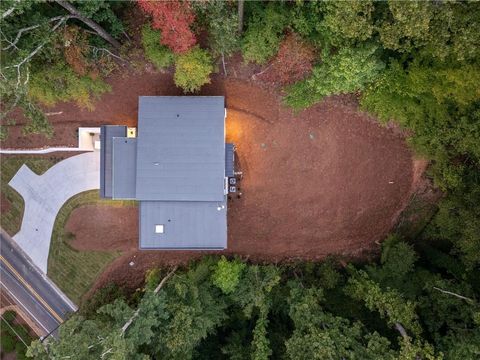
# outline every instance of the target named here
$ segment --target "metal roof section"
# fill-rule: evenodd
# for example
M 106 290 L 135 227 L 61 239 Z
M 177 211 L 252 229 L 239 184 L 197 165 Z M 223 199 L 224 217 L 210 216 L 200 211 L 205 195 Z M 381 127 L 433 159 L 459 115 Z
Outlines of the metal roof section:
M 112 138 L 113 144 L 112 161 L 113 165 L 112 174 L 112 199 L 135 199 L 136 189 L 136 162 L 137 142 L 137 138 L 119 137 Z
M 225 176 L 228 177 L 234 177 L 234 163 L 235 165 L 234 157 L 234 153 L 235 149 L 234 144 L 230 143 L 226 143 L 225 150 Z
M 221 250 L 227 247 L 227 209 L 226 200 L 221 202 L 153 201 L 141 201 L 139 207 L 140 229 L 140 249 L 204 249 Z
M 139 116 L 137 148 L 136 196 L 137 200 L 160 201 L 224 201 L 225 154 L 225 116 L 224 97 L 220 96 L 205 97 L 197 96 L 139 97 Z
M 106 198 L 139 200 L 140 236 L 140 249 L 225 249 L 227 245 L 227 207 L 225 195 L 228 191 L 228 182 L 225 177 L 234 176 L 234 144 L 225 144 L 225 118 L 224 97 L 219 96 L 207 97 L 139 97 L 139 114 L 138 137 L 125 126 L 101 126 L 101 196 Z
M 100 197 L 105 198 L 112 198 L 112 165 L 113 143 L 113 137 L 126 137 L 127 126 L 107 125 L 101 126 L 100 135 L 101 146 L 100 151 Z

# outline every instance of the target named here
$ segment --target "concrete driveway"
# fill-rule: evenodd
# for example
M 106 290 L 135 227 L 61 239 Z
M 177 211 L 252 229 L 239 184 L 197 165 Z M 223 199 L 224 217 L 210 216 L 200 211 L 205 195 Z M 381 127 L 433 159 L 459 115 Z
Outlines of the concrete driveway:
M 49 249 L 54 224 L 57 214 L 62 206 L 68 199 L 77 194 L 85 191 L 99 188 L 100 178 L 100 151 L 94 151 L 68 158 L 56 164 L 41 176 L 37 175 L 24 164 L 8 184 L 23 196 L 25 204 L 25 209 L 20 231 L 13 238 L 21 248 L 43 272 L 47 273 Z

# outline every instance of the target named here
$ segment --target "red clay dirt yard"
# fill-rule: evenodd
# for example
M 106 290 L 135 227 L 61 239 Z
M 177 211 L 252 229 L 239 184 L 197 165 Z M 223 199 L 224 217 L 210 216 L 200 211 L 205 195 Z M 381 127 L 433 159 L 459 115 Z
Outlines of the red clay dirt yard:
M 239 185 L 240 198 L 235 196 L 229 201 L 228 222 L 228 249 L 225 253 L 249 257 L 253 260 L 273 262 L 300 258 L 316 260 L 331 254 L 358 256 L 375 248 L 375 243 L 383 239 L 394 225 L 415 187 L 414 170 L 414 161 L 402 134 L 381 126 L 370 116 L 358 110 L 358 105 L 354 96 L 339 96 L 331 97 L 296 115 L 282 104 L 279 90 L 267 89 L 257 80 L 252 80 L 253 67 L 247 68 L 235 62 L 229 68 L 229 77 L 214 75 L 211 83 L 202 89 L 201 95 L 225 95 L 227 110 L 227 140 L 236 143 L 238 164 L 244 176 Z M 132 287 L 139 285 L 143 280 L 143 273 L 149 268 L 166 264 L 183 263 L 203 254 L 195 251 L 136 251 L 138 242 L 137 209 L 90 205 L 75 209 L 65 227 L 76 236 L 71 245 L 79 250 L 124 250 L 124 255 L 117 259 L 99 278 L 95 287 L 113 281 Z M 171 73 L 157 73 L 147 69 L 140 73 L 130 70 L 117 73 L 108 80 L 113 90 L 98 101 L 94 112 L 80 109 L 73 103 L 60 104 L 49 111 L 62 113 L 49 117 L 55 128 L 55 136 L 46 142 L 42 136 L 23 137 L 20 130 L 21 120 L 11 127 L 9 137 L 4 147 L 26 147 L 62 145 L 75 145 L 77 127 L 82 126 L 98 126 L 102 124 L 137 125 L 138 95 L 183 95 L 174 85 Z
M 296 114 L 282 105 L 278 90 L 267 90 L 240 67 L 229 70 L 230 77 L 214 76 L 211 84 L 203 88 L 201 95 L 225 95 L 227 110 L 227 140 L 236 143 L 238 162 L 244 178 L 239 183 L 241 198 L 234 197 L 229 201 L 228 222 L 228 249 L 225 253 L 249 257 L 253 260 L 271 262 L 301 258 L 316 260 L 331 254 L 354 256 L 370 251 L 392 228 L 414 189 L 414 161 L 402 135 L 377 124 L 375 119 L 359 111 L 355 98 L 351 96 L 330 97 L 307 110 Z M 124 255 L 117 259 L 98 280 L 95 288 L 112 281 L 132 287 L 138 286 L 143 280 L 143 274 L 148 268 L 169 264 L 186 262 L 203 254 L 198 252 L 180 251 L 138 251 L 137 209 L 90 205 L 74 210 L 67 224 L 67 230 L 75 235 L 72 246 L 80 250 L 124 250 Z M 112 92 L 103 96 L 92 113 L 71 103 L 61 104 L 49 111 L 63 113 L 50 117 L 57 135 L 46 143 L 43 138 L 24 138 L 17 127 L 10 128 L 10 136 L 4 146 L 35 147 L 37 142 L 43 145 L 74 145 L 78 126 L 97 126 L 101 124 L 120 124 L 137 125 L 138 95 L 181 95 L 181 91 L 174 86 L 171 73 L 139 72 L 130 71 L 112 76 L 108 81 L 112 87 Z

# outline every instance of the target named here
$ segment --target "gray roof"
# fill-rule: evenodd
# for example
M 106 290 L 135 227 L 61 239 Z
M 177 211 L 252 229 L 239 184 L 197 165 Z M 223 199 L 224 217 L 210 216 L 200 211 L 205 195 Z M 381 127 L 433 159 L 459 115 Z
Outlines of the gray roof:
M 234 144 L 230 143 L 226 143 L 225 152 L 225 176 L 228 177 L 234 177 L 234 151 L 235 149 Z
M 225 131 L 224 120 L 225 114 L 224 97 L 216 96 L 208 97 L 175 96 L 171 97 L 139 97 L 139 116 L 137 150 L 136 194 L 137 200 L 188 201 L 223 201 L 224 195 L 225 160 Z
M 136 155 L 137 145 L 136 147 L 137 139 L 135 138 L 125 138 L 117 137 L 113 139 L 113 151 L 112 188 L 112 199 L 135 199 L 136 189 Z
M 225 144 L 225 113 L 223 97 L 190 97 L 139 97 L 139 118 L 137 138 L 126 138 L 127 126 L 102 126 L 101 135 L 101 197 L 139 200 L 140 249 L 225 249 L 227 244 L 227 211 L 225 191 L 225 174 L 233 174 L 233 144 Z M 156 232 L 156 225 L 162 228 L 163 232 Z
M 126 137 L 127 126 L 106 125 L 101 127 L 101 133 L 100 166 L 101 169 L 100 174 L 100 196 L 104 198 L 112 198 L 112 165 L 113 143 L 113 137 Z
M 225 201 L 221 202 L 208 202 L 162 201 L 140 201 L 140 249 L 224 249 L 227 245 L 227 210 Z M 155 225 L 164 225 L 164 234 L 155 233 Z

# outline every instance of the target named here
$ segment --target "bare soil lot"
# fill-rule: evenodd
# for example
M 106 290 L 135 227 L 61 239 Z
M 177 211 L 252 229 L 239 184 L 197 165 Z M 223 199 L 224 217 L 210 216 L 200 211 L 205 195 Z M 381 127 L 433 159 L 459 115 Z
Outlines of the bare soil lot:
M 74 239 L 68 244 L 77 250 L 84 251 L 94 250 L 97 251 L 109 251 L 113 249 L 123 251 L 128 251 L 138 249 L 138 210 L 136 206 L 117 207 L 97 205 L 86 205 L 75 209 L 70 216 L 65 226 L 65 230 L 75 235 Z
M 202 89 L 201 95 L 225 95 L 228 112 L 227 119 L 227 140 L 237 144 L 238 163 L 244 175 L 240 183 L 241 198 L 234 197 L 229 201 L 228 224 L 228 254 L 237 254 L 255 261 L 273 262 L 296 259 L 320 259 L 329 254 L 360 256 L 376 247 L 375 243 L 385 237 L 406 205 L 423 167 L 414 161 L 402 135 L 397 131 L 379 126 L 373 118 L 359 111 L 355 96 L 339 96 L 331 97 L 305 111 L 295 114 L 283 105 L 277 87 L 259 82 L 252 75 L 258 68 L 241 64 L 241 59 L 232 59 L 228 66 L 229 77 L 214 75 L 211 83 Z M 143 280 L 145 270 L 151 267 L 182 263 L 201 256 L 203 252 L 173 251 L 137 251 L 138 216 L 136 207 L 123 208 L 98 205 L 89 205 L 74 209 L 65 229 L 75 235 L 71 246 L 78 250 L 124 251 L 124 255 L 115 260 L 97 281 L 95 288 L 112 281 L 132 287 L 138 286 Z M 47 111 L 62 113 L 48 117 L 55 127 L 55 136 L 48 141 L 42 136 L 22 136 L 20 126 L 26 121 L 17 115 L 17 126 L 9 126 L 9 136 L 3 147 L 75 146 L 77 139 L 76 129 L 80 126 L 98 126 L 102 124 L 137 125 L 138 95 L 182 95 L 182 91 L 174 86 L 171 72 L 156 73 L 147 65 L 142 72 L 118 71 L 107 80 L 113 90 L 97 102 L 95 111 L 80 109 L 73 103 L 59 104 Z
M 236 254 L 258 261 L 272 262 L 296 259 L 320 259 L 329 254 L 360 256 L 376 247 L 375 243 L 387 235 L 405 206 L 414 187 L 414 161 L 402 135 L 378 125 L 373 118 L 359 111 L 355 96 L 331 97 L 303 112 L 296 114 L 281 104 L 280 94 L 275 90 L 269 90 L 251 78 L 251 74 L 239 65 L 238 69 L 229 68 L 229 74 L 241 74 L 239 78 L 215 76 L 211 84 L 203 88 L 201 95 L 225 95 L 227 104 L 227 140 L 235 142 L 240 167 L 244 175 L 239 185 L 242 196 L 229 201 L 228 223 L 229 227 L 227 254 Z M 185 262 L 203 254 L 198 252 L 174 251 L 137 251 L 137 211 L 135 207 L 121 209 L 107 206 L 92 205 L 75 209 L 67 224 L 67 230 L 75 235 L 73 247 L 79 250 L 124 250 L 125 254 L 113 262 L 97 281 L 96 287 L 111 281 L 134 287 L 142 283 L 144 270 L 152 267 Z M 47 145 L 76 145 L 76 127 L 106 124 L 124 124 L 133 125 L 137 124 L 138 95 L 181 95 L 181 91 L 174 86 L 171 73 L 142 72 L 118 74 L 110 78 L 112 92 L 103 96 L 94 112 L 79 109 L 73 104 L 62 104 L 50 110 L 63 112 L 50 118 L 55 127 L 56 135 Z M 12 128 L 7 143 L 16 147 L 45 145 L 45 141 L 21 137 Z

